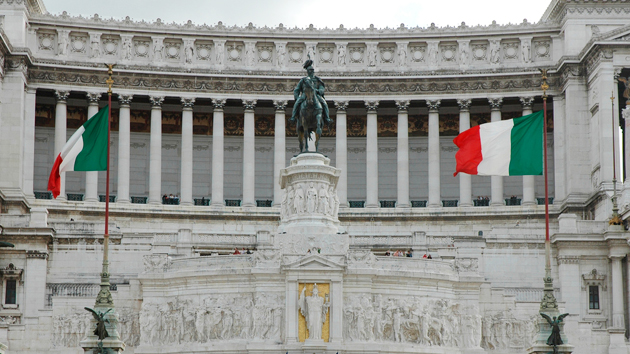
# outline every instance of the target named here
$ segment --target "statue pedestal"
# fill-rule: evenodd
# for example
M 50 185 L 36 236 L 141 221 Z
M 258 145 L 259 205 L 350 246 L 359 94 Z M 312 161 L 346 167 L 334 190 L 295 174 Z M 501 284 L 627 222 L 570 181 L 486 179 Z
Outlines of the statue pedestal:
M 625 336 L 625 328 L 613 328 L 608 330 L 610 338 L 608 353 L 611 354 L 627 354 L 627 346 Z
M 322 354 L 326 352 L 327 348 L 327 346 L 323 339 L 315 340 L 317 339 L 306 339 L 302 347 L 304 353 L 312 354 Z
M 126 345 L 121 339 L 117 329 L 118 325 L 118 314 L 114 311 L 108 313 L 105 317 L 109 322 L 105 324 L 109 336 L 102 340 L 102 347 L 110 349 L 110 353 L 120 353 L 124 350 Z M 83 349 L 85 353 L 94 354 L 99 352 L 99 345 L 100 341 L 97 336 L 93 333 L 96 328 L 97 322 L 93 317 L 91 320 L 91 326 L 87 337 L 80 342 L 80 345 Z M 106 312 L 109 308 L 94 308 L 101 312 Z
M 548 354 L 553 352 L 553 347 L 545 344 L 538 344 L 538 343 L 527 349 L 527 354 Z M 566 344 L 557 346 L 559 354 L 570 354 L 574 351 L 574 346 Z
M 282 248 L 282 252 L 286 254 L 305 254 L 308 250 L 319 249 L 328 253 L 345 254 L 348 248 L 348 238 L 341 229 L 338 218 L 339 200 L 337 194 L 337 185 L 341 170 L 330 166 L 330 159 L 319 153 L 308 152 L 299 154 L 291 159 L 290 166 L 280 171 L 280 184 L 284 193 L 281 206 L 281 219 L 277 237 L 275 237 L 276 246 Z

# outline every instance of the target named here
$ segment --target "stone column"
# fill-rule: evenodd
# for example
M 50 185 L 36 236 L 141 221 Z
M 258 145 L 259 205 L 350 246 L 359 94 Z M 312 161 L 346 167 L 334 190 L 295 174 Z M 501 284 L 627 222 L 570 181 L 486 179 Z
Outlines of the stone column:
M 439 129 L 439 108 L 441 101 L 439 100 L 427 100 L 426 102 L 429 109 L 428 120 L 428 173 L 429 185 L 428 187 L 429 193 L 428 207 L 441 207 L 441 188 L 440 165 L 440 152 Z
M 553 97 L 553 113 L 554 125 L 553 129 L 554 159 L 554 167 L 553 171 L 554 179 L 554 204 L 563 202 L 566 197 L 566 184 L 565 180 L 566 176 L 566 162 L 566 150 L 567 142 L 565 136 L 566 127 L 565 106 L 565 97 L 563 93 Z M 625 151 L 630 153 L 630 148 Z M 630 118 L 626 122 L 630 122 Z M 626 136 L 630 136 L 630 134 L 626 134 Z
M 611 264 L 612 274 L 612 313 L 613 315 L 612 328 L 625 328 L 625 326 L 623 296 L 622 261 L 623 256 L 615 255 L 610 256 L 612 265 Z
M 273 102 L 275 109 L 274 147 L 274 174 L 273 185 L 274 189 L 273 200 L 274 206 L 280 207 L 282 202 L 282 195 L 280 183 L 280 170 L 286 167 L 286 149 L 285 138 L 286 140 L 285 111 L 288 100 L 274 100 Z
M 340 208 L 344 208 L 348 207 L 347 192 L 347 174 L 348 170 L 347 157 L 347 119 L 346 112 L 349 102 L 347 101 L 334 101 L 336 109 L 336 167 L 341 170 L 337 188 L 337 192 L 340 204 L 339 205 Z
M 397 100 L 396 104 L 398 108 L 398 120 L 397 153 L 397 202 L 396 207 L 401 208 L 410 208 L 409 187 L 409 148 L 408 125 L 408 111 L 407 111 L 410 101 L 408 100 Z
M 472 200 L 472 188 L 471 175 L 464 173 L 459 173 L 460 191 L 460 196 L 459 205 L 464 207 L 473 205 Z M 460 110 L 459 117 L 459 131 L 460 133 L 470 128 L 470 113 L 469 109 L 471 104 L 471 99 L 458 99 L 457 102 L 459 106 Z
M 150 100 L 152 105 L 151 114 L 150 143 L 150 151 L 149 202 L 151 204 L 161 204 L 161 173 L 162 125 L 162 104 L 165 97 L 157 96 L 150 96 Z
M 503 184 L 503 176 L 491 176 L 491 205 L 496 206 L 500 206 L 505 205 L 504 199 Z M 488 99 L 491 109 L 491 122 L 497 122 L 501 121 L 501 112 L 502 98 L 490 98 Z
M 256 207 L 255 194 L 255 117 L 254 110 L 257 100 L 243 100 L 244 112 L 244 126 L 243 149 L 243 193 L 242 207 Z
M 193 185 L 193 109 L 195 98 L 181 98 L 182 108 L 182 122 L 181 167 L 181 205 L 193 205 L 192 187 Z
M 524 175 L 523 178 L 523 190 L 522 205 L 527 205 L 532 206 L 536 205 L 535 192 L 535 177 L 532 175 Z M 523 109 L 522 114 L 523 116 L 528 115 L 533 113 L 532 106 L 533 108 L 534 97 L 520 97 L 521 104 Z
M 375 208 L 380 207 L 378 196 L 378 141 L 377 110 L 380 101 L 365 101 L 365 105 L 367 110 L 367 125 L 366 148 L 366 197 L 365 208 Z
M 98 171 L 86 171 L 85 192 L 85 202 L 98 202 Z M 87 92 L 88 105 L 87 114 L 88 119 L 98 113 L 99 109 L 99 101 L 101 96 L 101 92 Z
M 118 176 L 117 199 L 117 203 L 130 203 L 130 103 L 134 95 L 126 94 L 121 94 L 118 96 L 119 102 L 119 127 L 118 150 Z
M 211 205 L 214 207 L 224 207 L 224 199 L 223 194 L 224 182 L 224 114 L 223 109 L 227 100 L 223 99 L 213 99 L 214 110 L 213 115 L 212 158 L 212 188 Z
M 24 157 L 23 174 L 24 178 L 23 185 L 23 193 L 28 198 L 34 198 L 34 161 L 35 127 L 36 94 L 36 89 L 28 86 L 25 89 L 24 114 L 25 118 L 24 141 Z
M 54 91 L 57 99 L 55 121 L 55 143 L 54 160 L 57 156 L 66 142 L 67 126 L 67 99 L 69 95 L 69 91 Z M 65 176 L 65 172 L 60 173 L 60 193 L 57 199 L 63 200 L 67 200 L 67 196 L 65 190 L 66 181 Z

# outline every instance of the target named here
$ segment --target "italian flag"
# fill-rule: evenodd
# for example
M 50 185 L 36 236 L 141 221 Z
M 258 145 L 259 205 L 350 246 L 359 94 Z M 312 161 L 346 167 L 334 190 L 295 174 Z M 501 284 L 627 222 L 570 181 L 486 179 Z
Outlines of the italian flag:
M 473 175 L 511 176 L 516 175 L 542 175 L 543 169 L 543 138 L 544 131 L 543 110 L 529 115 L 517 118 L 496 122 L 482 124 L 469 129 L 459 134 L 453 141 L 459 148 L 456 157 L 457 166 L 454 176 L 461 172 Z
M 106 106 L 96 114 L 85 122 L 71 137 L 63 147 L 56 159 L 49 178 L 48 185 L 48 190 L 51 191 L 55 199 L 60 193 L 61 183 L 60 172 L 75 171 L 105 171 L 107 167 L 108 119 L 108 113 L 109 107 Z

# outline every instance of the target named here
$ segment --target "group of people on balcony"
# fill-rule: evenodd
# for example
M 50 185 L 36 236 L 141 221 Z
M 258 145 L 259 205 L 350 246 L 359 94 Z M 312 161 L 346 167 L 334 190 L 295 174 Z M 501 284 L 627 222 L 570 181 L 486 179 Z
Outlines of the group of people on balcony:
M 180 199 L 178 195 L 168 194 L 170 195 L 164 194 L 162 198 L 162 204 L 166 204 L 179 205 L 180 203 Z

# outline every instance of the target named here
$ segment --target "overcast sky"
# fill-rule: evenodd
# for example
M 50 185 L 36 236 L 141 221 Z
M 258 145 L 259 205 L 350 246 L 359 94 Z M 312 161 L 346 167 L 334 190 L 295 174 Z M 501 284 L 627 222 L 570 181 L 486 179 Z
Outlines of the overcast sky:
M 529 0 L 525 1 L 503 0 L 364 0 L 323 0 L 311 1 L 267 0 L 127 0 L 108 0 L 104 1 L 88 0 L 43 0 L 49 13 L 56 14 L 66 11 L 71 15 L 93 16 L 97 12 L 101 17 L 122 19 L 129 15 L 133 20 L 142 20 L 153 21 L 159 17 L 166 22 L 184 23 L 191 19 L 194 23 L 213 25 L 220 21 L 225 25 L 246 25 L 251 21 L 254 25 L 275 27 L 280 23 L 290 27 L 308 27 L 309 23 L 319 28 L 327 27 L 336 29 L 341 23 L 347 28 L 361 27 L 365 28 L 372 24 L 378 27 L 397 27 L 402 23 L 410 27 L 420 26 L 425 28 L 433 22 L 438 26 L 459 26 L 462 21 L 471 26 L 479 24 L 488 25 L 495 19 L 499 24 L 520 23 L 526 18 L 530 22 L 538 22 L 551 0 Z

